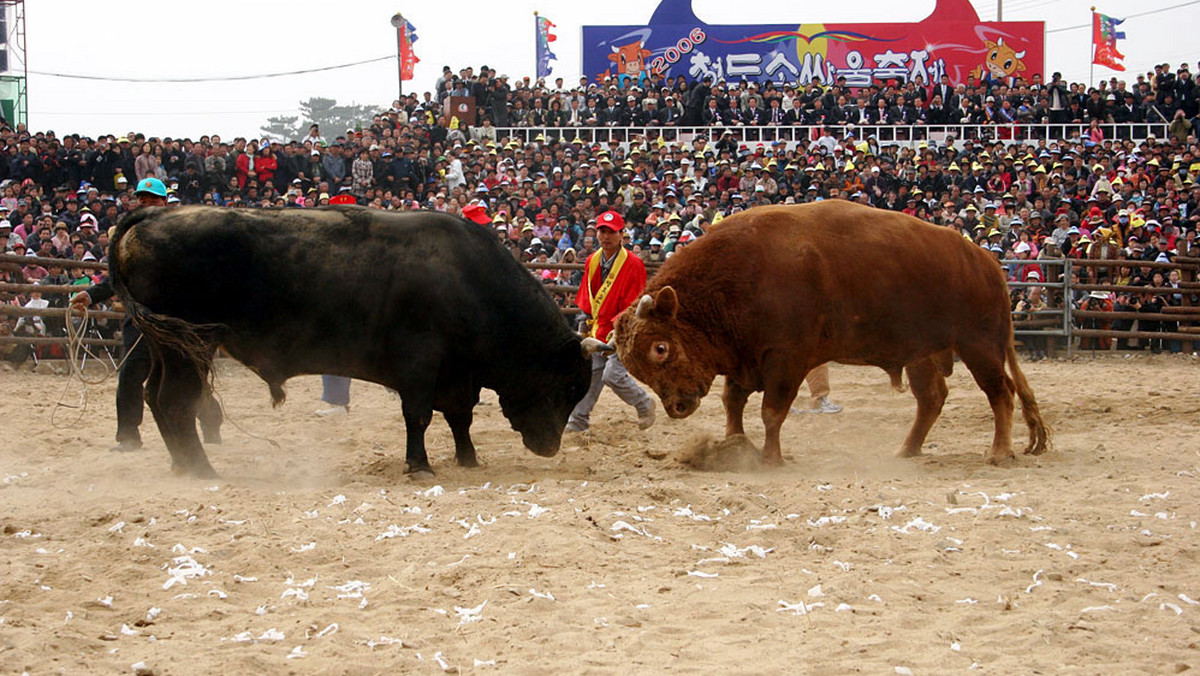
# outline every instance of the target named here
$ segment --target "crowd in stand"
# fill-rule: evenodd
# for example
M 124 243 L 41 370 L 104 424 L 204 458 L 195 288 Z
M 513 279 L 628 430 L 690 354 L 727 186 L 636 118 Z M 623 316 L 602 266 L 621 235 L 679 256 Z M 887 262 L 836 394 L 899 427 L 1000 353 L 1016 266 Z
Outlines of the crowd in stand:
M 826 86 L 646 79 L 569 85 L 497 77 L 492 69 L 445 71 L 431 92 L 402 98 L 358 128 L 334 132 L 313 126 L 300 139 L 150 138 L 138 133 L 92 137 L 5 126 L 0 133 L 0 247 L 5 253 L 103 261 L 109 228 L 134 206 L 130 188 L 144 177 L 160 177 L 170 188 L 169 203 L 272 208 L 312 208 L 344 193 L 368 208 L 460 212 L 471 203 L 485 207 L 499 240 L 525 261 L 580 262 L 595 249 L 594 218 L 610 208 L 625 215 L 627 246 L 649 262 L 664 260 L 732 213 L 760 205 L 843 199 L 906 213 L 952 229 L 1008 261 L 1013 282 L 1048 282 L 1054 271 L 1034 260 L 1059 257 L 1128 260 L 1128 268 L 1082 268 L 1080 281 L 1170 285 L 1170 278 L 1136 263 L 1200 256 L 1200 143 L 1200 94 L 1186 63 L 1174 70 L 1165 64 L 1131 82 L 1114 79 L 1093 88 L 1038 76 L 1009 83 L 889 82 L 852 90 L 839 81 Z M 35 265 L 0 264 L 0 280 L 89 284 L 87 272 Z M 445 96 L 473 96 L 480 119 L 471 126 L 442 116 Z M 1035 297 L 1023 289 L 1013 301 L 1022 312 L 1045 303 L 1092 301 Z M 536 272 L 550 285 L 577 285 L 578 270 Z M 1005 124 L 1063 123 L 1067 128 L 1030 127 L 1020 134 L 1002 133 Z M 1148 302 L 1137 293 L 1108 296 L 1108 302 L 1129 307 Z M 619 129 L 599 143 L 585 132 L 590 126 Z M 922 131 L 946 124 L 969 124 L 949 136 Z M 880 133 L 877 125 L 914 125 L 906 135 Z M 781 136 L 772 127 L 805 126 L 805 134 Z M 30 296 L 9 294 L 2 302 L 29 303 Z M 1165 303 L 1181 302 L 1181 295 L 1156 297 Z

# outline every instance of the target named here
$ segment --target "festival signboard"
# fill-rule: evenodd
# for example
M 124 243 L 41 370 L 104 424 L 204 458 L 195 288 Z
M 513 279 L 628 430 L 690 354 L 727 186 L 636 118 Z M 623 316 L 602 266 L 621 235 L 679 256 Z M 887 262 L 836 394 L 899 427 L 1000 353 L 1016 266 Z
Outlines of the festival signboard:
M 647 26 L 583 26 L 583 73 L 591 80 L 643 81 L 652 76 L 699 78 L 711 76 L 718 81 L 765 81 L 831 84 L 844 75 L 847 86 L 862 87 L 889 81 L 908 82 L 920 77 L 925 85 L 937 83 L 944 73 L 953 84 L 967 83 L 972 76 L 977 82 L 1013 84 L 1018 78 L 1030 82 L 1034 74 L 1043 75 L 1044 22 L 981 22 L 969 0 L 940 0 L 932 15 L 917 23 L 806 23 L 787 25 L 712 25 L 701 22 L 692 11 L 691 0 L 662 0 Z

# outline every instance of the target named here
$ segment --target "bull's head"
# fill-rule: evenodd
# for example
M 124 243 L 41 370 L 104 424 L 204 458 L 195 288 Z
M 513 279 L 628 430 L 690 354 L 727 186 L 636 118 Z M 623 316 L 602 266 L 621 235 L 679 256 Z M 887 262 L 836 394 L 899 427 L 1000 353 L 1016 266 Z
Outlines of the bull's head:
M 544 354 L 538 362 L 526 366 L 524 375 L 533 378 L 528 382 L 515 380 L 501 394 L 501 405 L 513 428 L 521 434 L 524 445 L 536 454 L 547 457 L 556 455 L 560 448 L 563 430 L 573 409 L 587 392 L 591 379 L 592 363 L 591 354 L 612 351 L 610 346 L 593 338 L 569 339 L 557 349 Z
M 695 412 L 701 400 L 707 393 L 716 374 L 714 366 L 699 354 L 707 343 L 706 337 L 698 330 L 678 320 L 679 301 L 675 289 L 666 285 L 654 295 L 644 295 L 636 306 L 631 307 L 618 317 L 615 327 L 615 346 L 622 362 L 634 377 L 650 386 L 659 395 L 668 417 L 683 418 Z
M 988 51 L 985 61 L 987 67 L 993 77 L 998 78 L 1004 78 L 1025 70 L 1025 65 L 1021 59 L 1026 55 L 1026 50 L 1017 51 L 1010 45 L 1004 44 L 1003 38 L 999 38 L 996 42 L 984 41 Z

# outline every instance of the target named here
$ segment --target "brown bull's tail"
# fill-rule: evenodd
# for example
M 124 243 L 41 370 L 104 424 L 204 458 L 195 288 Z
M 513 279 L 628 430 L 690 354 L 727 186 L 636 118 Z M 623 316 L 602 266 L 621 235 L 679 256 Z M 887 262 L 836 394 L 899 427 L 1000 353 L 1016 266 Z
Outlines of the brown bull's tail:
M 1016 387 L 1016 392 L 1020 400 L 1024 418 L 1029 429 L 1029 443 L 1024 453 L 1037 455 L 1045 452 L 1050 444 L 1050 431 L 1043 419 L 1035 396 L 1019 365 L 1015 345 L 1010 341 L 1007 349 L 1006 360 Z

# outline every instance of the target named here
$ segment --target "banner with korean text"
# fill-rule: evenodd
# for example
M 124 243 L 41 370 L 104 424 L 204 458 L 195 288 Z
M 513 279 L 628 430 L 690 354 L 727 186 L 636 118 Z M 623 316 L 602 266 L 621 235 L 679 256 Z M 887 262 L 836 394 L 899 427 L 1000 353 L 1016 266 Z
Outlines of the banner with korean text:
M 1044 27 L 1043 22 L 981 22 L 967 0 L 941 0 L 932 15 L 918 23 L 803 23 L 788 25 L 710 25 L 699 21 L 691 11 L 690 0 L 664 0 L 647 26 L 583 26 L 583 73 L 592 81 L 614 80 L 643 82 L 653 76 L 741 80 L 832 84 L 844 76 L 848 87 L 862 87 L 894 80 L 902 83 L 920 78 L 927 85 L 937 83 L 944 74 L 954 84 L 975 82 L 1010 85 L 1043 73 Z

